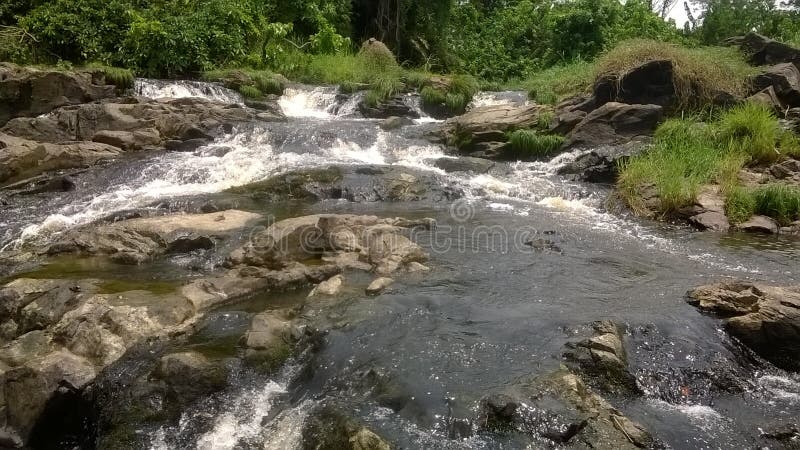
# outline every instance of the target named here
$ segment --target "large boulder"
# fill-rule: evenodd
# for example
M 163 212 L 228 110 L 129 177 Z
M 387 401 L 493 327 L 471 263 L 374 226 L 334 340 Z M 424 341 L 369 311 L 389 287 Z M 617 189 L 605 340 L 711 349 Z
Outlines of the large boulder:
M 28 178 L 49 171 L 84 167 L 92 165 L 98 162 L 119 156 L 121 152 L 119 148 L 102 143 L 92 142 L 67 142 L 59 144 L 41 143 L 0 133 L 0 184 Z
M 800 287 L 778 287 L 744 281 L 729 281 L 697 287 L 688 293 L 688 301 L 702 310 L 713 312 L 725 317 L 725 327 L 726 331 L 763 357 L 778 366 L 790 370 L 800 370 Z
M 0 63 L 0 127 L 14 117 L 31 117 L 49 113 L 62 106 L 80 104 L 116 96 L 116 87 L 106 83 L 104 77 L 91 71 L 78 71 L 70 72 L 22 67 L 7 63 Z
M 412 119 L 420 117 L 418 112 L 415 111 L 414 108 L 405 102 L 402 96 L 396 96 L 383 101 L 375 105 L 370 105 L 363 101 L 359 103 L 358 108 L 360 113 L 366 118 L 387 119 L 391 117 L 410 118 Z
M 669 108 L 675 105 L 677 101 L 674 82 L 674 70 L 672 60 L 654 60 L 642 64 L 630 70 L 620 77 L 612 76 L 603 77 L 595 82 L 593 102 L 598 107 L 612 101 L 631 104 L 652 104 L 661 106 L 665 108 Z
M 508 132 L 518 129 L 536 128 L 539 124 L 541 113 L 549 111 L 549 107 L 538 105 L 512 105 L 505 104 L 477 107 L 462 115 L 448 119 L 441 128 L 442 137 L 450 144 L 456 146 L 461 152 L 497 156 L 508 141 Z
M 87 255 L 100 255 L 107 256 L 118 263 L 138 264 L 162 254 L 172 252 L 179 253 L 212 248 L 228 235 L 249 225 L 260 219 L 261 215 L 235 210 L 228 210 L 223 212 L 204 214 L 184 214 L 124 220 L 107 225 L 91 226 L 76 230 L 70 231 L 48 246 L 45 252 L 51 255 L 69 253 Z
M 141 98 L 137 99 L 130 98 L 114 102 L 93 103 L 62 107 L 46 116 L 31 118 L 20 118 L 9 121 L 0 131 L 35 141 L 56 143 L 79 140 L 83 141 L 94 140 L 120 146 L 124 149 L 132 149 L 165 146 L 169 141 L 210 140 L 216 135 L 230 130 L 234 125 L 251 121 L 255 117 L 251 111 L 236 105 L 221 104 L 198 98 L 163 99 L 155 100 Z M 276 113 L 272 120 L 284 120 L 283 116 Z
M 780 100 L 782 109 L 800 106 L 800 71 L 796 65 L 791 63 L 782 63 L 767 68 L 764 72 L 756 76 L 753 81 L 753 88 L 757 91 L 763 92 L 766 89 L 772 88 L 776 96 Z
M 358 421 L 344 414 L 331 405 L 322 405 L 312 411 L 303 423 L 301 449 L 306 450 L 390 450 L 394 447 L 377 434 Z
M 743 52 L 749 56 L 750 63 L 757 66 L 769 65 L 790 62 L 797 65 L 800 64 L 800 50 L 783 43 L 774 40 L 754 32 L 750 32 L 743 36 L 738 36 L 730 38 L 725 42 L 729 45 L 734 45 L 739 47 Z
M 355 253 L 359 255 L 359 260 L 370 265 L 373 271 L 381 275 L 392 273 L 414 262 L 425 262 L 428 258 L 427 253 L 403 234 L 416 227 L 430 228 L 434 222 L 430 219 L 411 221 L 402 218 L 384 219 L 373 216 L 342 215 L 322 214 L 286 219 L 276 223 L 261 232 L 254 234 L 250 242 L 231 254 L 231 263 L 235 265 L 243 264 L 271 269 L 282 269 L 295 263 L 322 257 L 327 254 Z
M 634 449 L 638 447 L 650 447 L 654 442 L 649 432 L 640 424 L 628 418 L 585 384 L 580 377 L 563 368 L 554 373 L 528 381 L 521 385 L 510 388 L 508 393 L 487 395 L 480 403 L 478 421 L 479 427 L 497 432 L 516 431 L 529 435 L 535 440 L 530 447 L 539 448 L 565 445 L 578 448 L 625 449 Z
M 647 140 L 652 134 L 663 116 L 663 108 L 658 105 L 627 104 L 615 102 L 608 102 L 591 112 L 576 126 L 566 138 L 564 148 L 594 147 L 602 145 L 620 145 L 635 141 Z

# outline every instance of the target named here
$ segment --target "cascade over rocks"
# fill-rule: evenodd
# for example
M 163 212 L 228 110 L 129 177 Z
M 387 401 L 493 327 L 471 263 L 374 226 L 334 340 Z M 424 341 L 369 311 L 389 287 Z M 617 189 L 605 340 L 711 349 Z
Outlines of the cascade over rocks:
M 68 72 L 17 66 L 9 63 L 0 63 L 0 127 L 14 117 L 31 117 L 49 113 L 57 108 L 68 105 L 76 105 L 117 96 L 117 88 L 106 81 L 104 75 L 99 71 L 86 70 Z
M 688 293 L 688 302 L 700 309 L 718 314 L 726 318 L 724 322 L 726 331 L 761 356 L 778 366 L 788 370 L 800 370 L 800 287 L 779 287 L 745 281 L 729 281 L 697 287 Z

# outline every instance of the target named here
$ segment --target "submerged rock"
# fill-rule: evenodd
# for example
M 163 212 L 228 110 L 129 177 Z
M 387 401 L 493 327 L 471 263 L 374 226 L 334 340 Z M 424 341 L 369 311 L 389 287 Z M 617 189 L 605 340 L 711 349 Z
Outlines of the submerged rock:
M 565 369 L 561 369 L 549 375 L 532 380 L 514 388 L 507 394 L 488 396 L 481 401 L 479 423 L 484 429 L 500 432 L 514 431 L 524 433 L 534 439 L 533 447 L 550 446 L 554 444 L 594 448 L 625 448 L 650 447 L 654 442 L 652 437 L 643 426 L 628 418 L 584 384 L 580 377 Z
M 371 296 L 375 296 L 379 295 L 390 286 L 395 283 L 392 278 L 385 277 L 381 277 L 372 281 L 366 289 L 366 294 Z
M 627 159 L 640 153 L 645 149 L 645 145 L 635 142 L 623 145 L 615 146 L 601 146 L 586 153 L 581 155 L 572 162 L 558 169 L 557 173 L 568 177 L 575 180 L 599 183 L 614 183 L 618 175 L 618 169 Z
M 330 405 L 324 405 L 314 409 L 306 419 L 303 425 L 301 449 L 306 450 L 390 450 L 394 447 L 377 434 L 356 420 L 347 416 Z
M 339 294 L 342 290 L 344 282 L 344 277 L 340 274 L 330 278 L 317 285 L 308 295 L 309 298 L 319 296 L 334 296 Z
M 393 117 L 399 117 L 415 119 L 420 117 L 418 113 L 410 106 L 406 104 L 402 96 L 396 96 L 380 102 L 376 105 L 369 105 L 364 101 L 360 102 L 358 106 L 359 112 L 366 118 L 387 119 Z
M 725 317 L 725 330 L 760 355 L 777 366 L 790 370 L 800 370 L 800 287 L 777 287 L 744 281 L 732 281 L 698 287 L 688 292 L 688 301 L 701 309 L 719 314 Z
M 477 174 L 483 174 L 489 172 L 496 164 L 495 162 L 487 159 L 462 156 L 457 158 L 439 158 L 434 163 L 435 166 L 449 173 L 456 172 L 473 172 Z

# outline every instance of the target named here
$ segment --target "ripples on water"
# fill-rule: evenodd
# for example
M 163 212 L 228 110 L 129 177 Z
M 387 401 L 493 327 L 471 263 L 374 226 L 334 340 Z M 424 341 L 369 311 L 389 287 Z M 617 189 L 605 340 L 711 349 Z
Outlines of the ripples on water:
M 415 126 L 395 132 L 381 132 L 377 121 L 357 118 L 357 99 L 338 96 L 335 88 L 294 86 L 279 100 L 289 123 L 250 124 L 193 153 L 166 153 L 94 168 L 81 176 L 79 192 L 57 194 L 41 202 L 26 200 L 13 217 L 0 213 L 4 243 L 39 240 L 119 211 L 149 206 L 174 197 L 211 194 L 299 168 L 341 164 L 394 165 L 435 172 L 462 189 L 472 210 L 469 222 L 454 221 L 448 206 L 327 203 L 310 207 L 311 211 L 429 215 L 465 234 L 449 236 L 460 245 L 439 253 L 429 243 L 434 271 L 421 280 L 398 283 L 393 291 L 375 300 L 355 299 L 340 306 L 340 314 L 351 319 L 349 326 L 331 331 L 310 382 L 296 386 L 290 372 L 268 379 L 244 376 L 234 381 L 211 410 L 201 405 L 187 411 L 178 426 L 162 428 L 155 433 L 152 448 L 233 448 L 252 440 L 269 449 L 296 448 L 302 421 L 319 398 L 329 394 L 320 390 L 360 368 L 379 367 L 395 373 L 424 411 L 421 416 L 404 416 L 359 400 L 339 399 L 370 425 L 408 448 L 514 448 L 480 435 L 461 441 L 448 441 L 442 424 L 454 400 L 469 410 L 481 396 L 557 366 L 569 327 L 605 318 L 638 325 L 628 336 L 629 353 L 648 395 L 626 406 L 626 411 L 678 447 L 723 446 L 753 437 L 767 410 L 786 417 L 800 413 L 800 384 L 784 372 L 759 373 L 740 367 L 737 347 L 719 329 L 718 320 L 703 316 L 683 302 L 683 294 L 692 285 L 724 276 L 759 276 L 782 282 L 793 281 L 798 254 L 796 241 L 702 234 L 609 213 L 603 206 L 608 190 L 600 186 L 568 182 L 555 175 L 556 169 L 581 154 L 573 151 L 546 161 L 512 163 L 507 170 L 484 175 L 446 174 L 432 164 L 435 159 L 448 156 L 443 147 L 424 141 Z M 559 252 L 497 251 L 471 238 L 476 226 L 497 226 L 511 232 L 529 226 L 557 246 Z M 137 80 L 137 94 L 156 97 L 200 96 L 230 103 L 242 103 L 240 95 L 217 84 Z M 748 380 L 748 396 L 731 399 L 710 389 L 705 381 L 692 378 L 696 372 L 732 369 Z M 522 92 L 478 95 L 471 106 L 527 102 Z M 697 394 L 687 399 L 676 395 L 686 382 L 698 388 Z M 237 324 L 246 323 L 251 310 L 229 310 Z M 432 119 L 424 117 L 417 126 L 424 129 Z M 418 98 L 408 97 L 409 104 L 418 105 Z

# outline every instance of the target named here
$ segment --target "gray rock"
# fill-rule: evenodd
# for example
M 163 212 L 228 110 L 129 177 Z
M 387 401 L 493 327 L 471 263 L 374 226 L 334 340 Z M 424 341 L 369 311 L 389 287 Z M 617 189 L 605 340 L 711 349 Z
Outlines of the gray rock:
M 641 138 L 651 136 L 663 116 L 663 108 L 658 105 L 631 105 L 614 102 L 608 102 L 590 113 L 575 127 L 567 137 L 564 145 L 564 149 L 583 147 L 593 147 L 601 145 L 621 145 Z
M 334 296 L 339 294 L 342 290 L 344 283 L 344 277 L 340 274 L 339 274 L 317 285 L 308 295 L 309 298 L 319 296 Z
M 561 175 L 565 175 L 575 180 L 599 183 L 612 183 L 616 181 L 619 166 L 632 156 L 639 154 L 645 149 L 645 145 L 637 142 L 618 146 L 602 146 L 592 150 L 578 157 L 573 162 L 569 163 L 558 169 L 557 173 Z
M 750 233 L 775 234 L 779 233 L 779 225 L 772 219 L 768 217 L 759 215 L 755 215 L 745 222 L 738 225 L 738 228 L 742 231 Z
M 610 321 L 602 321 L 592 324 L 593 334 L 589 338 L 568 344 L 564 356 L 575 368 L 575 370 L 581 373 L 593 384 L 608 392 L 640 393 L 635 379 L 628 369 L 628 363 L 622 334 L 618 326 Z
M 762 90 L 772 88 L 776 96 L 780 101 L 779 107 L 783 109 L 800 106 L 800 71 L 796 65 L 792 63 L 782 63 L 770 67 L 754 78 L 753 85 L 756 90 Z
M 359 422 L 352 418 L 345 415 L 330 405 L 323 405 L 313 410 L 303 424 L 301 449 L 306 450 L 340 449 L 345 450 L 390 450 L 394 447 L 381 437 Z
M 385 119 L 392 117 L 419 118 L 419 114 L 410 106 L 405 103 L 402 96 L 397 96 L 382 102 L 375 106 L 369 106 L 362 101 L 358 106 L 359 110 L 364 117 L 369 118 Z
M 733 281 L 698 287 L 688 293 L 688 302 L 700 308 L 725 316 L 725 328 L 728 333 L 734 336 L 761 356 L 778 366 L 790 370 L 800 370 L 800 287 L 778 287 L 743 281 Z
M 689 217 L 689 220 L 692 224 L 703 230 L 715 231 L 716 232 L 727 232 L 730 228 L 730 224 L 728 218 L 723 213 L 715 211 L 709 211 Z
M 738 46 L 749 58 L 751 65 L 760 66 L 791 62 L 800 64 L 800 50 L 783 43 L 774 40 L 754 32 L 750 32 L 745 35 L 733 37 L 726 40 L 726 44 Z
M 173 398 L 181 404 L 185 405 L 199 398 L 223 389 L 227 383 L 227 373 L 222 367 L 211 363 L 207 358 L 196 352 L 184 352 L 165 355 L 161 358 L 153 376 L 161 380 L 165 381 Z
M 385 119 L 379 124 L 380 128 L 386 131 L 395 130 L 414 123 L 412 119 L 405 117 L 392 116 Z
M 435 166 L 449 173 L 454 172 L 473 172 L 479 174 L 483 174 L 488 172 L 495 166 L 495 162 L 486 159 L 462 156 L 457 158 L 439 158 L 434 163 Z

